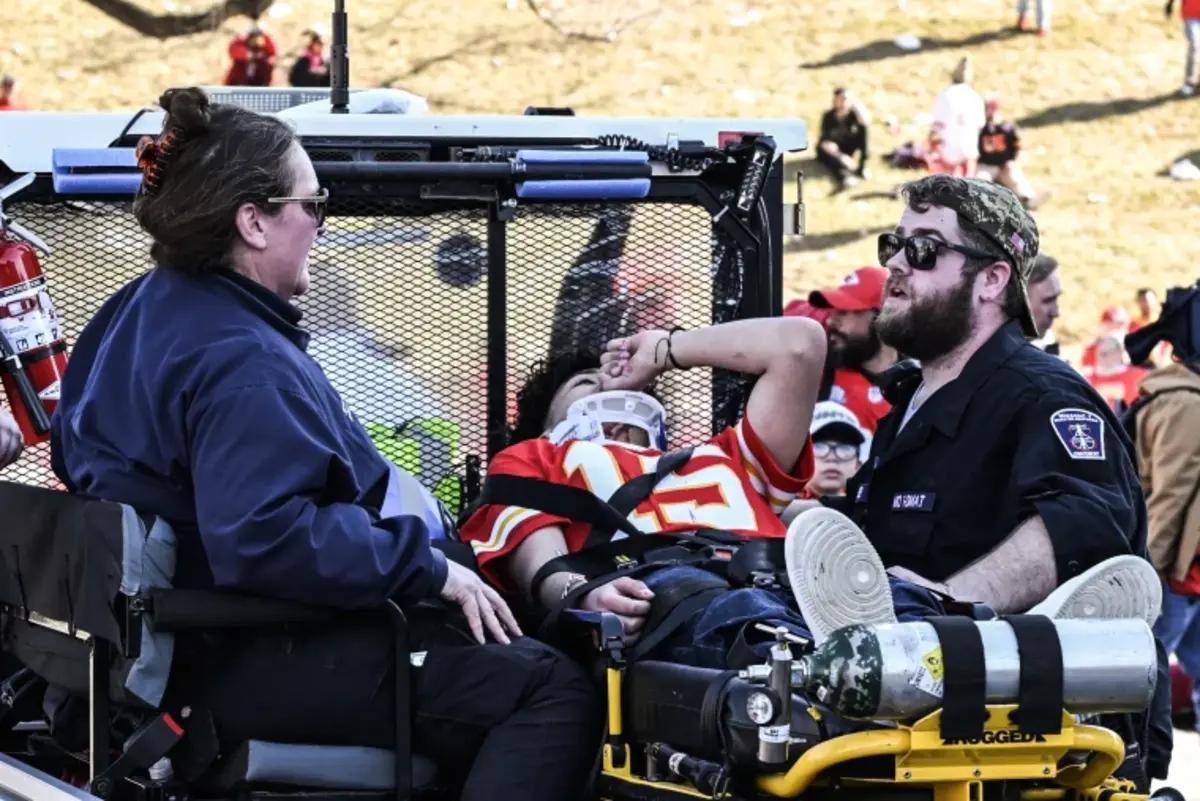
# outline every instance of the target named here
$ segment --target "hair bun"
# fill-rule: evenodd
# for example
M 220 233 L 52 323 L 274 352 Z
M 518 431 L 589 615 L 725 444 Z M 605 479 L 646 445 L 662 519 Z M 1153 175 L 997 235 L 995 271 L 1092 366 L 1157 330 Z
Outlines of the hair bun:
M 167 111 L 167 119 L 164 125 L 164 130 L 175 129 L 183 140 L 202 135 L 208 131 L 211 118 L 211 102 L 204 91 L 196 87 L 180 89 L 171 89 L 163 93 L 159 100 L 160 106 Z

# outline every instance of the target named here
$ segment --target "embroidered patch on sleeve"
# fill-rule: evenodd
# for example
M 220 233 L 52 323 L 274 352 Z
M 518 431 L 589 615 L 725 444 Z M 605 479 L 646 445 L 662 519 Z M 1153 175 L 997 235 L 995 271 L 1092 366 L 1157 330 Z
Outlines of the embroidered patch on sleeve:
M 1099 415 L 1090 411 L 1074 408 L 1065 408 L 1054 412 L 1050 418 L 1051 425 L 1058 439 L 1072 459 L 1087 460 L 1105 460 L 1104 429 L 1104 419 Z

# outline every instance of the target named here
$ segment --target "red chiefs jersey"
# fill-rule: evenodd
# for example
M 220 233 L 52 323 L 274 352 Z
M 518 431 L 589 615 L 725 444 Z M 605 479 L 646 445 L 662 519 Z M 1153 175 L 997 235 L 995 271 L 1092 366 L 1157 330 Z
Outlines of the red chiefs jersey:
M 808 443 L 791 473 L 779 467 L 746 419 L 695 448 L 688 462 L 661 480 L 648 498 L 630 514 L 629 519 L 641 531 L 671 533 L 716 528 L 750 537 L 782 537 L 787 531 L 778 516 L 805 486 L 813 474 L 812 450 Z M 606 500 L 627 481 L 655 470 L 661 451 L 618 444 L 571 440 L 556 446 L 544 438 L 518 443 L 500 452 L 490 463 L 487 472 L 538 479 L 585 489 Z M 485 576 L 501 586 L 509 586 L 496 569 L 497 560 L 512 552 L 531 533 L 548 526 L 562 526 L 570 553 L 583 547 L 589 530 L 588 524 L 526 508 L 491 504 L 479 507 L 459 532 L 462 540 L 471 543 Z
M 873 434 L 877 429 L 878 423 L 891 409 L 890 404 L 885 400 L 881 389 L 873 384 L 863 373 L 857 370 L 838 368 L 834 373 L 829 399 L 845 406 L 854 413 L 862 427 Z

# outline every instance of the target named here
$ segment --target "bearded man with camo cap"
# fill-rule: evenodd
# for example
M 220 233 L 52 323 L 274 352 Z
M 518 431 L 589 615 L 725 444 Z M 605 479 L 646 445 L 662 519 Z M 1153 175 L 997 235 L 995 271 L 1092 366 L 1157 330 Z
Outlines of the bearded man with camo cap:
M 880 423 L 866 464 L 849 482 L 845 498 L 822 501 L 844 513 L 845 538 L 867 536 L 891 573 L 959 599 L 983 602 L 1002 614 L 1024 612 L 1045 599 L 1070 597 L 1081 573 L 1103 561 L 1108 578 L 1153 605 L 1158 593 L 1141 563 L 1146 551 L 1146 514 L 1130 441 L 1104 400 L 1068 365 L 1027 342 L 1038 335 L 1025 287 L 1040 243 L 1036 224 L 1014 193 L 994 183 L 935 174 L 907 185 L 902 193 L 907 205 L 895 230 L 879 236 L 879 263 L 890 271 L 876 328 L 882 341 L 921 363 L 889 386 L 892 411 Z M 1148 731 L 1161 714 L 1125 722 L 1125 738 L 1132 748 L 1126 772 L 1139 779 L 1165 771 L 1170 746 Z M 1122 609 L 1097 609 L 1099 617 L 1121 617 Z

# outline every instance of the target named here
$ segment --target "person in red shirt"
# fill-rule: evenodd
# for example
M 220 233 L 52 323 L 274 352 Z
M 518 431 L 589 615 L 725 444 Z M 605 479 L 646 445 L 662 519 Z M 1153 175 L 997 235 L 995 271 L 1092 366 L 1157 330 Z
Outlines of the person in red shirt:
M 1081 357 L 1081 364 L 1085 371 L 1095 367 L 1097 363 L 1097 348 L 1100 341 L 1106 337 L 1116 337 L 1119 342 L 1123 342 L 1124 338 L 1129 331 L 1131 321 L 1128 312 L 1121 306 L 1113 306 L 1104 310 L 1101 316 L 1100 324 L 1096 339 L 1086 346 Z
M 255 25 L 246 34 L 239 36 L 230 44 L 229 53 L 232 63 L 225 79 L 225 85 L 236 86 L 271 86 L 276 56 L 276 47 L 272 38 Z
M 581 520 L 539 509 L 541 494 L 519 502 L 493 493 L 498 477 L 524 479 L 582 490 L 607 500 L 633 479 L 660 471 L 660 459 L 681 460 L 654 483 L 625 519 L 635 529 L 664 537 L 664 545 L 713 530 L 749 541 L 784 539 L 784 552 L 826 553 L 820 560 L 861 548 L 865 559 L 879 560 L 864 539 L 853 546 L 831 533 L 833 509 L 805 511 L 787 530 L 778 516 L 813 477 L 813 455 L 808 433 L 825 354 L 823 331 L 812 321 L 793 317 L 747 320 L 680 332 L 654 330 L 611 342 L 600 360 L 585 353 L 561 353 L 537 367 L 518 395 L 518 416 L 507 447 L 490 461 L 481 503 L 465 521 L 459 537 L 472 546 L 484 576 L 509 593 L 522 594 L 533 607 L 549 612 L 566 606 L 617 614 L 631 642 L 641 637 L 649 616 L 666 614 L 655 599 L 677 598 L 682 588 L 703 586 L 715 593 L 666 632 L 655 628 L 644 656 L 724 669 L 764 658 L 771 639 L 754 632 L 754 622 L 783 625 L 799 636 L 819 639 L 829 632 L 825 622 L 845 611 L 831 608 L 832 588 L 813 590 L 810 581 L 831 582 L 832 577 L 794 579 L 792 589 L 732 588 L 707 570 L 691 565 L 652 565 L 633 575 L 584 575 L 570 557 L 596 544 L 593 527 Z M 711 367 L 758 375 L 741 420 L 689 451 L 664 454 L 665 412 L 653 397 L 640 391 L 667 369 Z M 923 614 L 939 614 L 943 605 L 932 593 L 904 581 L 889 582 L 880 564 L 877 577 L 892 591 L 897 606 Z
M 849 274 L 838 287 L 813 291 L 809 296 L 809 302 L 814 308 L 831 310 L 827 323 L 829 356 L 827 367 L 830 376 L 820 395 L 822 400 L 833 400 L 849 408 L 868 432 L 873 433 L 890 408 L 881 390 L 874 382 L 876 376 L 897 362 L 898 355 L 895 349 L 881 342 L 875 330 L 875 323 L 882 301 L 883 288 L 888 276 L 887 270 L 877 267 L 863 267 Z
M 1130 365 L 1121 340 L 1111 334 L 1098 339 L 1094 346 L 1095 365 L 1085 370 L 1084 376 L 1089 383 L 1118 414 L 1135 401 L 1139 395 L 1138 382 L 1147 374 L 1148 370 Z
M 0 79 L 0 111 L 15 111 L 24 110 L 24 107 L 17 103 L 14 98 L 15 83 L 15 79 L 12 75 L 4 74 Z

